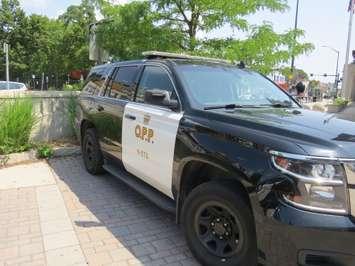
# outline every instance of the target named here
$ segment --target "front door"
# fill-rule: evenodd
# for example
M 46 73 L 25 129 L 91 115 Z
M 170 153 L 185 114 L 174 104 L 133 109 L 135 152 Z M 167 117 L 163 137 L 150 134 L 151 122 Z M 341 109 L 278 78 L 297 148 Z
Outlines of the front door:
M 122 141 L 123 141 L 122 160 L 126 170 L 148 183 L 170 197 L 173 197 L 172 192 L 172 178 L 174 154 L 177 131 L 182 114 L 181 112 L 176 112 L 163 107 L 150 105 L 144 103 L 144 90 L 151 89 L 163 89 L 169 91 L 172 98 L 176 97 L 173 83 L 167 71 L 161 67 L 155 66 L 146 66 L 143 73 L 137 92 L 136 102 L 127 104 L 124 111 Z

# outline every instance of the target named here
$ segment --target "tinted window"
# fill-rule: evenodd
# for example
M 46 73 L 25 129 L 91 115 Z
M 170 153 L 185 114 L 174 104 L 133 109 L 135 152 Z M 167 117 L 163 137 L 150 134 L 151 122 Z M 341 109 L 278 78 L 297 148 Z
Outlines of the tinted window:
M 176 99 L 176 96 L 174 92 L 174 88 L 169 76 L 165 70 L 160 67 L 152 66 L 146 66 L 140 82 L 139 85 L 136 98 L 136 101 L 144 103 L 144 93 L 146 90 L 150 90 L 155 89 L 165 90 L 169 92 L 172 99 Z
M 112 98 L 115 98 L 127 100 L 133 100 L 134 90 L 133 86 L 137 72 L 138 67 L 136 66 L 130 66 L 128 67 L 120 67 L 110 82 L 109 85 L 108 89 L 105 95 Z
M 98 94 L 98 93 L 102 87 L 107 77 L 109 69 L 108 67 L 97 67 L 92 69 L 87 79 L 86 83 L 84 87 L 84 91 L 91 94 Z

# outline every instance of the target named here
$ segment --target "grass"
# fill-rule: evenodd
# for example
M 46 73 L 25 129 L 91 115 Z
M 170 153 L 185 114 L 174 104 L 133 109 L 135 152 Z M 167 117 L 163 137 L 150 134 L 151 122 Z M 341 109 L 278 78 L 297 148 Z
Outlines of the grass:
M 32 145 L 30 141 L 30 137 L 31 131 L 36 122 L 36 119 L 33 113 L 33 106 L 32 99 L 27 97 L 22 97 L 4 101 L 0 105 L 0 154 L 8 154 L 16 152 L 21 152 L 30 149 Z

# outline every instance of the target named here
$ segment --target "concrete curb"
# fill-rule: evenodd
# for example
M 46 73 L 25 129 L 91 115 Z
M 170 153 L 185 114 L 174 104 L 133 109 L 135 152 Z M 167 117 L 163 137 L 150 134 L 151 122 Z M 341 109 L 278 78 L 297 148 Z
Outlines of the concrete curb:
M 24 164 L 44 160 L 42 159 L 37 158 L 37 154 L 36 150 L 31 150 L 25 152 L 17 153 L 6 155 L 0 155 L 0 169 L 3 168 L 20 164 Z M 71 146 L 67 147 L 54 147 L 53 149 L 54 153 L 52 157 L 53 158 L 64 157 L 73 156 L 77 156 L 81 154 L 81 150 L 79 146 Z

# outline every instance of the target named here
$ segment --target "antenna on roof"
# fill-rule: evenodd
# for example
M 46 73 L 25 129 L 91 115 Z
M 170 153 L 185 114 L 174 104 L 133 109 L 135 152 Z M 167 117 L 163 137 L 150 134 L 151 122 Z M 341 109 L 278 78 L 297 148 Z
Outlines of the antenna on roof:
M 187 59 L 204 60 L 214 62 L 226 63 L 230 64 L 231 63 L 230 61 L 214 58 L 203 57 L 197 56 L 192 56 L 190 55 L 173 53 L 156 51 L 147 51 L 142 53 L 142 55 L 147 59 L 169 59 L 167 58 L 174 59 Z

